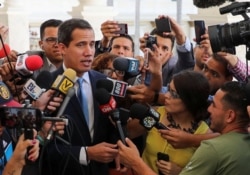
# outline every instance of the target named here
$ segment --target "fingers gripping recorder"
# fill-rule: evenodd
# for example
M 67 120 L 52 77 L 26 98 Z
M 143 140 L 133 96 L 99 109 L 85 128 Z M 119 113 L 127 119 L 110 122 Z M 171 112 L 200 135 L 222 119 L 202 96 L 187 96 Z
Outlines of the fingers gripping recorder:
M 51 89 L 55 90 L 56 91 L 49 101 L 48 102 L 48 103 L 53 100 L 54 97 L 59 97 L 61 94 L 63 97 L 64 98 L 65 97 L 69 89 L 74 86 L 74 85 L 76 78 L 76 72 L 72 69 L 69 68 L 64 71 L 63 75 L 59 75 L 53 83 L 51 87 Z M 56 114 L 58 112 L 58 108 L 56 111 L 52 111 L 47 108 L 46 108 L 44 112 L 44 115 L 47 116 L 51 116 L 52 112 Z

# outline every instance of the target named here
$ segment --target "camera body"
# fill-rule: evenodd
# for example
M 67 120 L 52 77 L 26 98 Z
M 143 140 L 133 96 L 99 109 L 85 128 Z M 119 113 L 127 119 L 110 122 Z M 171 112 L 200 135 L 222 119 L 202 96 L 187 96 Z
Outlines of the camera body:
M 155 36 L 150 35 L 150 37 L 149 35 L 146 41 L 146 47 L 152 49 L 150 50 L 154 50 L 153 45 L 153 44 L 157 44 L 157 37 Z
M 230 12 L 234 15 L 242 15 L 245 19 L 236 23 L 229 24 L 227 23 L 223 25 L 218 25 L 208 26 L 208 30 L 211 46 L 214 53 L 221 51 L 231 52 L 229 53 L 235 52 L 235 46 L 241 45 L 245 45 L 249 47 L 250 47 L 250 20 L 246 13 L 247 13 L 247 9 L 250 5 L 250 2 L 234 2 L 228 6 L 221 8 L 220 9 L 220 13 L 223 14 Z

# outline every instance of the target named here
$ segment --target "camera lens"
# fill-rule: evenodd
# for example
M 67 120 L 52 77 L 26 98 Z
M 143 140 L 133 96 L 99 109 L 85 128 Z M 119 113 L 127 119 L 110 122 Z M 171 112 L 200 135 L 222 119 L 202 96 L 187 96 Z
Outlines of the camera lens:
M 218 25 L 210 26 L 208 27 L 208 31 L 210 39 L 211 46 L 214 53 L 215 53 L 222 50 L 227 50 L 227 48 L 234 48 L 234 46 L 239 46 L 237 45 L 245 44 L 250 45 L 249 41 L 250 37 L 250 21 L 241 21 L 237 23 L 228 24 L 227 22 L 225 25 Z
M 156 37 L 152 36 L 148 36 L 146 43 L 146 47 L 151 49 L 152 51 L 153 49 L 153 44 L 157 44 L 157 40 Z

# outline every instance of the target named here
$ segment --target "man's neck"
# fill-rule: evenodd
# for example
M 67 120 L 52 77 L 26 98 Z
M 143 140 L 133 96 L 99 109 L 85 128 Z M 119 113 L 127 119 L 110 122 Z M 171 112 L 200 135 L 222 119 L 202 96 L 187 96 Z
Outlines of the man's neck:
M 225 134 L 231 132 L 244 133 L 248 133 L 247 128 L 248 127 L 244 124 L 245 125 L 241 124 L 237 124 L 233 125 L 230 125 L 226 127 L 222 130 L 221 134 Z

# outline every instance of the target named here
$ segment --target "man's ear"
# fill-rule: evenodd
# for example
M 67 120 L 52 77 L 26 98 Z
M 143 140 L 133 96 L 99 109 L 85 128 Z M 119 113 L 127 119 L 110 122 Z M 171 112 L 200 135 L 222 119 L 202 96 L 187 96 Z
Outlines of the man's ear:
M 39 43 L 40 48 L 43 50 L 43 41 L 40 40 Z
M 67 47 L 62 43 L 58 43 L 59 50 L 60 50 L 63 56 L 65 53 L 65 49 L 67 49 Z
M 236 119 L 236 112 L 233 110 L 228 110 L 227 113 L 227 117 L 226 121 L 227 123 L 231 123 L 235 121 Z

